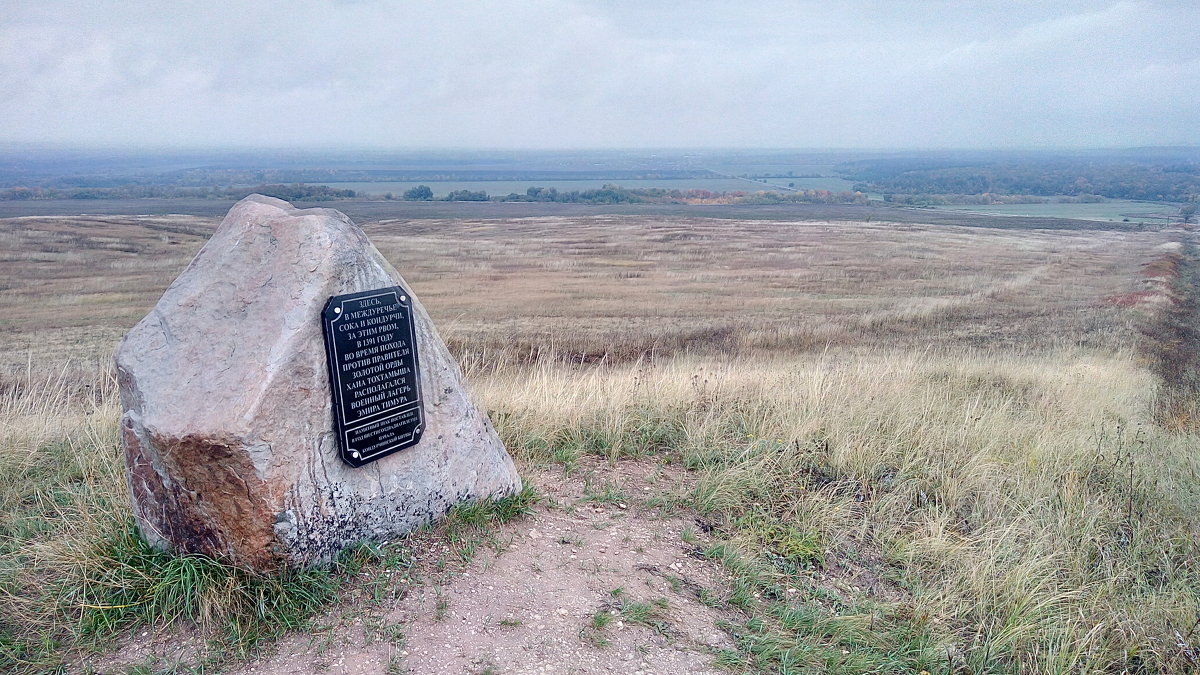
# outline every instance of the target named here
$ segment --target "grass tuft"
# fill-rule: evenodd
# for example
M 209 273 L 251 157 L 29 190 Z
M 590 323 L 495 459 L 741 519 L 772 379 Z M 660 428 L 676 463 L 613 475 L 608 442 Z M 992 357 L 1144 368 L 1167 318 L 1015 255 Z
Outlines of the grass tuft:
M 330 602 L 340 582 L 333 570 L 320 568 L 304 569 L 289 568 L 263 574 L 199 555 L 176 555 L 154 549 L 146 543 L 130 520 L 79 558 L 82 564 L 65 574 L 46 578 L 46 584 L 38 589 L 26 589 L 25 602 L 42 608 L 42 617 L 27 628 L 36 628 L 40 636 L 9 637 L 1 644 L 0 659 L 8 659 L 8 666 L 35 669 L 52 665 L 63 655 L 58 650 L 73 643 L 99 645 L 130 625 L 165 627 L 184 620 L 218 637 L 231 656 L 244 656 L 287 631 L 306 628 L 311 617 Z
M 531 513 L 533 508 L 542 498 L 533 485 L 525 483 L 519 491 L 512 495 L 501 497 L 491 497 L 460 504 L 452 508 L 443 521 L 444 527 L 452 533 L 466 529 L 480 529 L 502 524 Z

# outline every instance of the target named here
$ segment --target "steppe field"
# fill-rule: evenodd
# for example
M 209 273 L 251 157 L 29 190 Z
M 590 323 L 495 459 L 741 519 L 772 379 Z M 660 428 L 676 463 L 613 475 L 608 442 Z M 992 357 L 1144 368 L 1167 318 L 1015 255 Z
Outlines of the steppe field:
M 1194 672 L 1200 668 L 1200 436 L 1197 431 L 1194 233 L 1178 230 L 1051 229 L 850 221 L 736 220 L 653 214 L 495 219 L 377 218 L 360 222 L 433 316 L 530 486 L 517 497 L 457 508 L 446 521 L 397 542 L 353 548 L 331 569 L 289 570 L 262 577 L 206 559 L 174 557 L 147 549 L 130 529 L 117 428 L 119 410 L 110 361 L 119 337 L 149 310 L 219 222 L 202 216 L 34 216 L 0 221 L 0 672 L 473 673 L 989 673 Z

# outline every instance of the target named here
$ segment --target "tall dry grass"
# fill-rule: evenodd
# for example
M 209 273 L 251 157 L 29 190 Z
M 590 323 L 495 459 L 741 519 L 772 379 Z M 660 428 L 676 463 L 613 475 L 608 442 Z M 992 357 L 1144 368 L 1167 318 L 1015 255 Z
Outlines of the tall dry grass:
M 119 415 L 115 381 L 109 368 L 93 366 L 76 367 L 70 362 L 53 369 L 29 367 L 22 373 L 0 379 L 0 521 L 3 525 L 0 548 L 11 544 L 50 522 L 59 534 L 77 530 L 88 532 L 88 523 L 107 514 L 125 511 L 127 504 L 117 438 L 117 419 Z M 77 543 L 69 537 L 44 543 L 46 547 L 71 547 Z
M 128 505 L 117 434 L 118 410 L 115 381 L 106 369 L 73 367 L 70 363 L 53 369 L 36 368 L 32 364 L 23 372 L 0 379 L 0 665 L 13 667 L 27 660 L 34 664 L 44 664 L 42 656 L 55 648 L 58 630 L 78 619 L 80 607 L 64 606 L 53 600 L 55 588 L 88 573 L 92 553 L 112 540 L 127 519 Z
M 110 368 L 75 368 L 70 365 L 51 371 L 28 370 L 0 381 L 0 671 L 17 673 L 90 672 L 107 660 L 103 653 L 113 648 L 113 639 L 132 626 L 187 630 L 215 638 L 212 650 L 195 649 L 197 671 L 217 670 L 223 662 L 250 654 L 257 646 L 288 631 L 308 628 L 312 616 L 329 605 L 343 578 L 352 578 L 375 552 L 351 548 L 331 568 L 283 569 L 264 574 L 199 555 L 182 556 L 152 549 L 133 527 L 118 432 L 119 407 L 116 383 Z M 81 655 L 99 653 L 90 661 Z
M 775 521 L 821 544 L 815 554 L 836 569 L 839 559 L 867 560 L 864 577 L 876 585 L 870 596 L 930 628 L 939 667 L 976 672 L 1184 671 L 1194 667 L 1198 617 L 1200 498 L 1198 436 L 1167 431 L 1153 424 L 1156 381 L 1131 355 L 1069 349 L 1041 354 L 999 354 L 968 350 L 836 351 L 793 357 L 744 359 L 685 358 L 586 371 L 550 366 L 485 376 L 475 382 L 480 398 L 498 420 L 507 442 L 526 463 L 571 462 L 581 453 L 657 457 L 687 467 L 674 492 L 675 502 L 716 518 L 749 557 L 762 556 L 765 540 L 748 535 L 739 523 Z M 807 593 L 797 603 L 815 602 Z

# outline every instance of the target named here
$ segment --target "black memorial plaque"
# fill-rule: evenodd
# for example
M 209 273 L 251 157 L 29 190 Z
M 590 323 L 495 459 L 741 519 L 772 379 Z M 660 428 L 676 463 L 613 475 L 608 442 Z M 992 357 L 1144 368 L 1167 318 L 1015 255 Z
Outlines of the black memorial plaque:
M 424 428 L 424 420 L 414 325 L 409 294 L 399 286 L 330 297 L 322 315 L 333 401 L 333 414 L 341 457 L 348 464 L 357 467 L 418 443 Z

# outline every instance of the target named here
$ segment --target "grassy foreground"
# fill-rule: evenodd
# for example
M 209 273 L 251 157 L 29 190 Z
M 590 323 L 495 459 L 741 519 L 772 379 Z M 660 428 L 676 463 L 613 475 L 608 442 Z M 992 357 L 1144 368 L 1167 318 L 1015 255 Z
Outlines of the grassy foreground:
M 6 421 L 0 436 L 0 616 L 0 672 L 69 672 L 78 668 L 80 654 L 108 652 L 134 627 L 197 633 L 211 642 L 184 671 L 213 672 L 291 630 L 312 629 L 314 617 L 337 601 L 366 566 L 386 575 L 412 567 L 413 550 L 405 539 L 386 545 L 363 545 L 345 550 L 333 565 L 259 573 L 201 555 L 178 556 L 150 548 L 130 521 L 117 426 L 117 393 L 112 375 L 103 369 L 87 374 L 68 370 L 12 380 L 0 399 L 0 418 Z M 524 515 L 537 496 L 529 488 L 511 497 L 461 505 L 438 526 L 454 543 L 477 546 L 473 533 Z
M 734 672 L 888 672 L 908 669 L 935 672 L 1182 672 L 1197 666 L 1200 502 L 1195 434 L 1161 429 L 1152 419 L 1156 380 L 1133 357 L 1067 350 L 1039 355 L 1003 356 L 964 350 L 934 352 L 863 350 L 798 356 L 723 359 L 681 356 L 667 361 L 588 369 L 551 365 L 501 369 L 476 380 L 477 393 L 522 463 L 573 466 L 585 455 L 661 462 L 681 468 L 680 479 L 648 498 L 666 512 L 693 511 L 717 543 L 701 553 L 725 564 L 733 592 L 711 601 L 742 609 L 744 622 L 725 625 L 740 647 L 717 658 Z M 4 393 L 3 520 L 0 664 L 43 668 L 69 650 L 103 645 L 120 627 L 182 620 L 213 627 L 235 654 L 303 621 L 337 594 L 339 570 L 293 570 L 266 579 L 204 559 L 171 557 L 149 551 L 127 529 L 111 379 L 99 372 L 83 385 L 63 377 L 29 378 Z
M 658 365 L 581 373 L 551 368 L 484 380 L 483 397 L 508 408 L 498 416 L 508 441 L 529 461 L 571 465 L 581 453 L 596 452 L 612 459 L 649 455 L 687 469 L 678 488 L 661 496 L 664 508 L 692 508 L 713 522 L 726 543 L 707 553 L 725 560 L 740 595 L 728 600 L 747 611 L 745 625 L 728 627 L 738 635 L 742 651 L 723 657 L 734 670 L 884 672 L 910 669 L 937 672 L 1004 672 L 1185 671 L 1197 666 L 1197 530 L 1200 520 L 1196 435 L 1166 432 L 1151 421 L 1155 381 L 1131 359 L 1071 351 L 1020 358 L 973 353 L 869 352 L 739 362 L 681 359 Z M 838 589 L 837 575 L 863 568 L 873 588 Z

